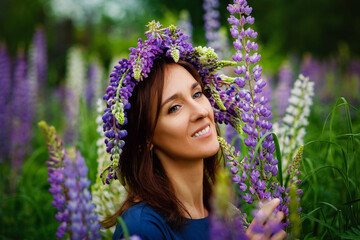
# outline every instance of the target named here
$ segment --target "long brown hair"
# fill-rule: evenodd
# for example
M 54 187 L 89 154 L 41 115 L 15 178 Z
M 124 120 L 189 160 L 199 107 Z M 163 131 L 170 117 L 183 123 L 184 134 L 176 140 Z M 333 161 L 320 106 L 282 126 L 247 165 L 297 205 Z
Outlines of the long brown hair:
M 123 214 L 126 210 L 140 201 L 146 203 L 159 212 L 165 219 L 168 224 L 175 229 L 181 228 L 185 223 L 185 218 L 182 213 L 187 212 L 184 206 L 178 199 L 161 163 L 155 154 L 150 150 L 150 145 L 158 117 L 162 98 L 162 94 L 164 83 L 164 77 L 165 65 L 174 62 L 169 59 L 157 59 L 154 64 L 148 77 L 137 85 L 130 100 L 131 108 L 128 112 L 128 119 L 127 128 L 128 134 L 125 139 L 125 144 L 121 157 L 117 174 L 123 185 L 125 185 L 128 194 L 123 204 L 117 212 L 103 221 L 102 225 L 106 228 L 110 227 L 116 224 L 117 218 Z M 211 211 L 209 198 L 212 194 L 212 186 L 215 180 L 215 173 L 219 165 L 218 153 L 214 156 L 204 159 L 203 198 L 204 204 L 207 210 Z M 189 63 L 180 60 L 177 64 L 185 68 L 200 84 L 203 90 L 204 86 L 196 69 Z M 151 111 L 154 109 L 153 104 L 156 104 L 156 116 L 154 120 Z

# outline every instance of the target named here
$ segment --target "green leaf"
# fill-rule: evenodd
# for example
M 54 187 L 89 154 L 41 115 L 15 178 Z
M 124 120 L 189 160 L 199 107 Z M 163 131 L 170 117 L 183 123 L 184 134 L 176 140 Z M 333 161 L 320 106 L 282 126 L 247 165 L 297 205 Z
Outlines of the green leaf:
M 282 161 L 280 147 L 278 139 L 275 133 L 272 133 L 273 138 L 275 146 L 276 153 L 278 161 L 278 179 L 280 183 L 280 186 L 283 186 L 282 168 Z

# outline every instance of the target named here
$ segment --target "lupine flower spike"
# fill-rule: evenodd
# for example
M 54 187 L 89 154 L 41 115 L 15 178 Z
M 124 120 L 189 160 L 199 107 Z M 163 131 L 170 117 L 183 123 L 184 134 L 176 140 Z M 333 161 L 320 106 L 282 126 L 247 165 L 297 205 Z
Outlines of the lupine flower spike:
M 55 217 L 60 224 L 56 233 L 56 237 L 60 239 L 67 236 L 71 239 L 100 239 L 101 236 L 99 231 L 100 227 L 97 216 L 94 212 L 95 205 L 91 202 L 92 196 L 88 189 L 90 185 L 90 181 L 87 177 L 88 170 L 83 159 L 79 153 L 75 153 L 75 150 L 70 150 L 70 152 L 66 153 L 63 143 L 56 133 L 54 127 L 50 127 L 43 121 L 38 124 L 46 137 L 50 158 L 47 162 L 50 187 L 49 192 L 54 195 L 54 200 L 51 204 L 59 211 Z
M 30 85 L 30 101 L 32 102 L 33 110 L 34 114 L 38 113 L 39 109 L 39 104 L 41 104 L 44 99 L 46 85 L 47 75 L 47 49 L 45 32 L 43 28 L 38 28 L 34 34 L 32 44 L 30 48 L 29 55 L 29 66 L 28 73 Z
M 65 103 L 67 119 L 66 140 L 67 143 L 70 144 L 76 140 L 78 134 L 77 130 L 80 98 L 83 97 L 85 78 L 85 69 L 83 57 L 81 49 L 77 47 L 73 47 L 69 49 L 68 56 L 66 79 L 66 94 Z
M 0 112 L 0 122 L 2 123 L 2 127 L 0 129 L 0 163 L 3 163 L 9 156 L 9 144 L 7 144 L 8 140 L 10 136 L 10 123 L 11 125 L 10 119 L 12 119 L 10 109 L 11 111 L 10 101 L 11 97 L 11 65 L 10 58 L 7 51 L 5 44 L 0 44 L 0 87 L 1 85 L 0 92 L 0 109 L 2 109 Z
M 108 217 L 115 212 L 120 206 L 126 195 L 125 188 L 121 185 L 119 181 L 115 181 L 110 185 L 106 184 L 106 185 L 103 184 L 100 178 L 97 178 L 96 182 L 91 186 L 93 198 L 92 202 L 96 205 L 95 210 L 99 217 L 99 220 L 103 220 Z M 97 131 L 99 134 L 99 138 L 97 142 L 98 164 L 98 174 L 100 175 L 102 170 L 109 164 L 109 153 L 106 152 L 106 146 L 102 143 L 104 143 L 105 136 L 102 127 L 102 118 L 101 118 L 105 108 L 103 101 L 98 98 L 97 107 L 98 116 L 96 122 L 98 126 Z M 108 238 L 111 238 L 114 232 L 114 228 L 105 230 L 101 229 L 102 235 Z
M 241 128 L 245 135 L 244 142 L 249 149 L 248 154 L 244 154 L 242 162 L 242 169 L 237 173 L 240 177 L 235 177 L 243 193 L 243 199 L 250 204 L 256 199 L 272 199 L 272 192 L 278 191 L 283 192 L 284 190 L 278 183 L 276 177 L 278 173 L 277 166 L 278 161 L 273 155 L 276 148 L 271 135 L 266 136 L 257 152 L 255 150 L 257 145 L 262 137 L 271 131 L 272 125 L 270 121 L 271 113 L 269 109 L 265 106 L 269 100 L 261 93 L 266 84 L 265 80 L 261 76 L 262 67 L 258 63 L 261 57 L 257 52 L 258 44 L 252 40 L 257 37 L 257 33 L 248 26 L 254 23 L 254 18 L 250 16 L 252 9 L 245 0 L 235 0 L 233 4 L 229 4 L 227 8 L 231 15 L 228 20 L 232 26 L 230 30 L 232 37 L 235 38 L 233 44 L 237 52 L 233 56 L 233 60 L 237 62 L 237 66 L 234 70 L 236 75 L 233 86 L 237 89 L 235 96 L 238 100 L 234 106 L 238 115 L 238 125 L 237 129 Z M 250 178 L 251 184 L 246 182 Z
M 286 195 L 284 200 L 290 207 L 290 215 L 287 220 L 287 224 L 291 223 L 290 224 L 292 231 L 295 235 L 299 235 L 299 226 L 295 225 L 299 225 L 300 220 L 299 213 L 303 210 L 299 206 L 301 196 L 304 192 L 299 187 L 302 181 L 297 177 L 301 174 L 300 169 L 300 165 L 303 154 L 304 145 L 301 145 L 298 150 L 290 165 L 287 171 L 289 175 L 289 181 L 288 186 L 289 186 L 286 190 Z M 289 213 L 285 211 L 285 215 L 289 216 Z
M 300 145 L 304 144 L 305 128 L 308 124 L 308 120 L 307 119 L 310 113 L 310 108 L 312 104 L 312 98 L 314 95 L 314 83 L 310 81 L 308 77 L 304 77 L 301 73 L 297 79 L 291 92 L 291 96 L 289 100 L 289 106 L 287 107 L 285 116 L 283 118 L 281 126 L 278 123 L 274 124 L 274 131 L 278 137 L 279 141 L 280 148 L 282 149 L 282 169 L 286 170 L 290 162 Z
M 29 85 L 27 73 L 27 64 L 24 53 L 23 51 L 20 51 L 17 59 L 13 77 L 14 79 L 14 84 L 12 96 L 11 109 L 12 121 L 10 141 L 11 147 L 11 160 L 12 170 L 16 175 L 21 171 L 24 160 L 26 154 L 30 152 L 30 142 L 32 138 L 32 107 L 29 101 L 29 93 L 28 89 Z
M 204 17 L 204 23 L 205 35 L 207 43 L 207 47 L 208 46 L 214 49 L 218 54 L 220 53 L 223 46 L 221 44 L 221 35 L 219 31 L 221 26 L 219 21 L 220 17 L 220 12 L 217 10 L 219 6 L 219 1 L 217 0 L 204 0 L 203 4 L 203 8 L 205 12 Z

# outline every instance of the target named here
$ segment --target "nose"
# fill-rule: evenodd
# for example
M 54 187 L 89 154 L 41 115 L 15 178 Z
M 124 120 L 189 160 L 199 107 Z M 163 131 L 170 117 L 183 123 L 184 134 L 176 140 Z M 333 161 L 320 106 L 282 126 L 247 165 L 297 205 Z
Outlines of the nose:
M 196 101 L 197 100 L 193 100 L 191 103 L 191 121 L 196 121 L 200 119 L 202 119 L 208 116 L 209 114 L 208 106 L 205 103 Z

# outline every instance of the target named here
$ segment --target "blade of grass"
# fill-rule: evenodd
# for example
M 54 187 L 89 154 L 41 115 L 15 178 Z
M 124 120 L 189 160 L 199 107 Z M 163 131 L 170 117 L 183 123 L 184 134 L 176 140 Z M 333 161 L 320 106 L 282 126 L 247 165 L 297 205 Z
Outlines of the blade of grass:
M 280 186 L 283 186 L 283 182 L 282 169 L 282 161 L 280 147 L 278 139 L 275 133 L 272 133 L 273 138 L 275 146 L 276 153 L 278 161 L 278 179 L 280 183 Z
M 348 180 L 348 164 L 347 157 L 343 148 L 338 143 L 330 141 L 322 140 L 312 140 L 314 141 L 310 141 L 303 145 L 305 146 L 310 145 L 314 143 L 325 143 L 339 147 L 339 149 L 341 149 L 342 156 L 344 161 L 345 169 L 346 174 L 345 174 L 347 182 Z M 334 163 L 333 165 L 335 165 Z
M 318 223 L 332 231 L 336 234 L 338 235 L 339 232 L 336 230 L 338 229 L 336 229 L 323 221 L 320 220 L 316 218 L 311 216 L 308 214 L 303 213 L 301 214 L 303 217 Z
M 305 182 L 309 177 L 310 176 L 313 174 L 314 174 L 319 171 L 327 168 L 331 168 L 337 170 L 342 178 L 343 178 L 346 189 L 350 197 L 351 197 L 351 193 L 348 185 L 348 181 L 346 181 L 346 177 L 344 173 L 339 168 L 335 166 L 327 165 L 328 166 L 323 166 L 316 169 L 308 175 L 304 177 L 303 182 Z

